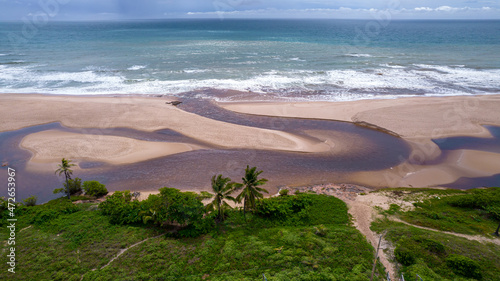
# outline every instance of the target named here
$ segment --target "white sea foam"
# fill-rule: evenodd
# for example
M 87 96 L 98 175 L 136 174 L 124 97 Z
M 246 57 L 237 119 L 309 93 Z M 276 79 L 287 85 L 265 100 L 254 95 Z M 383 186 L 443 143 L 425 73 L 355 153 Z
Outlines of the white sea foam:
M 0 65 L 0 92 L 9 93 L 23 93 L 30 92 L 79 95 L 100 94 L 126 94 L 135 93 L 152 94 L 163 93 L 176 94 L 205 88 L 228 89 L 266 93 L 279 97 L 303 100 L 348 100 L 382 98 L 391 98 L 416 95 L 451 95 L 486 94 L 500 91 L 500 70 L 480 70 L 447 66 L 417 65 L 404 68 L 391 65 L 374 69 L 354 70 L 349 69 L 324 71 L 300 70 L 291 71 L 271 70 L 252 75 L 241 74 L 241 78 L 236 78 L 235 73 L 217 72 L 218 79 L 201 79 L 197 74 L 213 70 L 205 69 L 187 69 L 175 72 L 176 79 L 167 80 L 159 73 L 147 78 L 143 76 L 127 77 L 115 71 L 104 71 L 100 68 L 90 67 L 78 72 L 38 72 L 36 66 L 12 66 Z M 315 93 L 301 96 L 301 92 Z
M 134 65 L 126 69 L 129 70 L 133 71 L 143 69 L 147 67 L 143 65 Z
M 188 73 L 202 73 L 210 71 L 211 70 L 205 69 L 185 69 L 181 72 Z
M 345 54 L 346 57 L 372 57 L 372 55 L 368 54 L 359 54 L 353 53 L 355 54 Z

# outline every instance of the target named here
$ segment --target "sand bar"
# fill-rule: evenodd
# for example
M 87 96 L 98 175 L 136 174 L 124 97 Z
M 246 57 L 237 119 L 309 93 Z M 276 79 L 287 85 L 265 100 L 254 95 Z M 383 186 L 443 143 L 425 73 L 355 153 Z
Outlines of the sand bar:
M 30 150 L 33 154 L 31 161 L 35 163 L 49 163 L 58 162 L 63 158 L 79 160 L 99 161 L 117 165 L 139 162 L 159 157 L 190 151 L 202 148 L 202 147 L 194 145 L 182 143 L 175 143 L 143 141 L 125 137 L 83 134 L 64 132 L 56 130 L 49 130 L 28 135 L 21 141 L 21 147 Z
M 63 126 L 73 128 L 115 128 L 119 127 L 130 128 L 149 132 L 162 129 L 171 129 L 184 135 L 212 145 L 228 148 L 263 149 L 302 152 L 325 152 L 330 150 L 330 146 L 321 142 L 284 132 L 238 125 L 219 121 L 207 118 L 181 110 L 171 105 L 165 104 L 168 99 L 162 98 L 125 96 L 113 97 L 85 97 L 63 96 L 25 95 L 0 95 L 0 131 L 9 131 L 31 126 L 56 122 L 60 122 Z
M 500 125 L 500 95 L 488 95 L 484 96 L 419 97 L 378 100 L 367 100 L 340 102 L 253 102 L 218 103 L 224 108 L 236 112 L 259 115 L 308 118 L 335 120 L 360 123 L 365 122 L 392 131 L 407 139 L 423 139 L 470 135 L 477 136 L 489 136 L 489 132 L 480 125 Z

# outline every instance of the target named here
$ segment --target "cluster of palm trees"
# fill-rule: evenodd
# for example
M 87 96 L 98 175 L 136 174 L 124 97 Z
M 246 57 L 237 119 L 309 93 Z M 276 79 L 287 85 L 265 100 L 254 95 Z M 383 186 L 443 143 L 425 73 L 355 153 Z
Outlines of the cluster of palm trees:
M 217 212 L 217 220 L 224 221 L 224 211 L 232 207 L 225 201 L 228 200 L 237 203 L 244 202 L 243 213 L 246 220 L 246 211 L 255 208 L 256 200 L 263 198 L 263 192 L 268 193 L 268 191 L 259 187 L 267 182 L 268 180 L 264 178 L 259 179 L 258 177 L 264 171 L 257 171 L 256 167 L 251 168 L 247 165 L 244 176 L 241 183 L 232 182 L 230 178 L 224 177 L 221 174 L 212 176 L 211 185 L 214 194 L 210 196 L 213 200 L 206 207 L 209 212 L 213 211 Z M 70 160 L 63 158 L 55 173 L 60 175 L 64 173 L 67 189 L 66 194 L 70 200 L 69 181 L 73 172 L 70 168 L 76 165 L 72 164 Z M 236 191 L 238 191 L 242 189 L 241 193 L 236 197 L 232 197 L 231 194 Z
M 217 212 L 217 219 L 221 221 L 224 220 L 224 211 L 231 208 L 229 204 L 225 201 L 227 200 L 239 203 L 243 202 L 244 206 L 243 209 L 245 220 L 247 210 L 255 208 L 256 200 L 263 198 L 263 192 L 268 193 L 268 191 L 259 187 L 267 182 L 267 179 L 262 178 L 258 178 L 262 171 L 257 171 L 256 167 L 251 168 L 247 165 L 244 176 L 241 183 L 232 182 L 230 178 L 226 178 L 221 175 L 213 175 L 211 185 L 214 195 L 212 195 L 213 199 L 206 207 L 208 211 L 213 211 Z M 241 193 L 235 198 L 231 195 L 234 191 L 238 191 L 242 189 Z

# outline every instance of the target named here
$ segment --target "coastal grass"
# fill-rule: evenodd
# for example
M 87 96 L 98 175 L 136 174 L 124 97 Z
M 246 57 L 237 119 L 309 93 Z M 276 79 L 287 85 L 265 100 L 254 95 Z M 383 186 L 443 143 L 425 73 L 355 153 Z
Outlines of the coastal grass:
M 122 249 L 135 243 L 158 234 L 160 230 L 141 226 L 121 226 L 110 224 L 108 218 L 102 216 L 96 209 L 97 205 L 87 204 L 73 204 L 64 198 L 60 198 L 43 205 L 19 209 L 16 215 L 17 220 L 16 241 L 15 245 L 17 265 L 15 275 L 4 270 L 0 272 L 0 280 L 79 280 L 83 274 L 104 265 Z M 4 251 L 0 260 L 4 266 L 8 260 Z M 1 227 L 0 236 L 7 237 L 6 227 Z
M 289 219 L 278 219 L 266 217 L 256 213 L 247 213 L 246 220 L 240 210 L 230 211 L 226 220 L 207 234 L 194 238 L 177 238 L 168 229 L 140 224 L 134 225 L 123 225 L 111 224 L 108 217 L 99 212 L 96 204 L 74 204 L 65 199 L 58 199 L 39 206 L 20 208 L 18 214 L 19 228 L 30 227 L 16 233 L 16 257 L 18 261 L 15 275 L 6 271 L 0 272 L 0 280 L 93 280 L 261 280 L 264 273 L 268 280 L 368 280 L 370 275 L 374 249 L 359 232 L 351 225 L 345 204 L 339 199 L 322 195 L 306 194 L 307 204 L 299 211 L 290 209 Z M 103 267 L 124 248 L 160 234 L 165 235 L 148 240 L 128 250 L 108 266 Z M 376 280 L 381 280 L 384 274 L 383 269 L 379 264 Z M 296 196 L 290 196 L 284 199 L 263 199 L 287 202 Z M 0 233 L 5 238 L 7 233 L 4 227 Z M 2 255 L 1 262 L 6 263 L 6 255 Z
M 492 238 L 492 234 L 498 226 L 500 219 L 494 210 L 500 210 L 500 188 L 476 189 L 466 191 L 449 189 L 422 189 L 400 188 L 398 189 L 383 189 L 376 192 L 383 192 L 389 196 L 412 202 L 415 207 L 413 210 L 406 211 L 402 210 L 397 205 L 391 206 L 385 213 L 391 215 L 396 215 L 401 219 L 411 224 L 432 228 L 437 230 L 453 232 L 471 235 L 481 235 Z
M 395 254 L 395 258 L 399 265 L 399 271 L 404 274 L 406 280 L 415 280 L 417 273 L 424 281 L 451 281 L 474 280 L 493 281 L 497 280 L 500 275 L 500 246 L 492 243 L 481 243 L 452 235 L 418 228 L 383 218 L 372 223 L 372 230 L 381 233 L 386 230 L 385 239 L 391 242 L 394 247 L 394 252 L 390 251 L 389 255 Z M 457 256 L 466 261 L 457 268 L 452 262 Z M 477 267 L 474 271 L 470 270 L 470 264 Z M 475 273 L 474 277 L 464 275 Z

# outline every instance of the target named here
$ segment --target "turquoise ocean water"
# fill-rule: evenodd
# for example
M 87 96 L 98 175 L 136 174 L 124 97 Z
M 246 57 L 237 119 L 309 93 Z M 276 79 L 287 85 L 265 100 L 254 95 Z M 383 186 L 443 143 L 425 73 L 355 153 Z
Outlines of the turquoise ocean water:
M 500 93 L 500 21 L 394 21 L 381 25 L 373 25 L 373 21 L 323 20 L 218 20 L 184 20 L 105 22 L 50 22 L 42 26 L 27 26 L 23 23 L 5 22 L 0 24 L 0 93 L 41 93 L 74 95 L 83 94 L 168 94 L 181 95 L 185 92 L 208 89 L 230 89 L 258 93 L 267 99 L 308 100 L 350 100 L 368 98 L 388 98 L 418 95 L 468 95 Z M 198 95 L 209 95 L 210 91 L 203 91 Z

